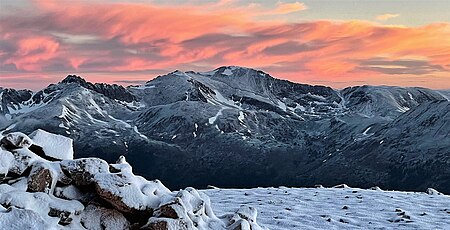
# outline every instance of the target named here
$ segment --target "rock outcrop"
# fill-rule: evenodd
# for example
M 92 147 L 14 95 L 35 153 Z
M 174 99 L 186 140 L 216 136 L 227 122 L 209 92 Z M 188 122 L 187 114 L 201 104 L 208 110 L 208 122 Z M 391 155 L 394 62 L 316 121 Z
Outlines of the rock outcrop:
M 109 164 L 105 161 L 97 158 L 85 158 L 73 160 L 73 153 L 71 141 L 64 137 L 38 130 L 30 138 L 26 135 L 21 133 L 12 133 L 0 138 L 0 227 L 10 229 L 130 229 L 169 230 L 243 229 L 254 230 L 263 229 L 256 222 L 256 211 L 253 207 L 242 206 L 236 213 L 219 217 L 213 213 L 209 196 L 192 188 L 188 188 L 175 192 L 170 191 L 158 180 L 149 181 L 133 174 L 131 165 L 122 157 L 114 164 Z

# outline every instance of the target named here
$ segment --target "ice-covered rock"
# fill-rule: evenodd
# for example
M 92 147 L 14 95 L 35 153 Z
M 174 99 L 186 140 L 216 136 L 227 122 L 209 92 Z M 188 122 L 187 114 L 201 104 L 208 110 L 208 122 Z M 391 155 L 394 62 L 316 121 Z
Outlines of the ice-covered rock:
M 56 197 L 68 200 L 81 200 L 85 195 L 82 191 L 75 186 L 73 185 L 67 185 L 69 186 L 59 187 L 55 188 L 54 194 Z
M 119 212 L 117 210 L 104 208 L 105 207 L 100 207 L 93 205 L 88 205 L 85 209 L 81 216 L 80 222 L 83 227 L 87 229 L 94 230 L 101 230 L 105 229 L 112 230 L 121 230 L 130 228 L 130 224 L 128 220 Z
M 14 207 L 31 210 L 39 214 L 47 223 L 54 224 L 69 224 L 72 220 L 74 216 L 79 214 L 85 208 L 80 202 L 71 200 L 65 200 L 53 197 L 41 192 L 34 193 L 17 190 L 13 189 L 13 190 L 0 194 L 0 204 L 7 207 Z
M 239 210 L 233 215 L 232 215 L 227 228 L 231 230 L 262 230 L 262 228 L 256 223 L 257 211 L 255 208 L 248 206 L 244 205 L 239 208 Z
M 371 186 L 370 190 L 381 191 L 383 191 L 380 187 L 376 186 L 372 187 Z
M 95 175 L 95 188 L 98 195 L 119 210 L 123 212 L 132 213 L 143 211 L 144 212 L 152 212 L 152 206 L 151 204 L 159 200 L 160 197 L 156 196 L 152 197 L 149 197 L 144 194 L 141 189 L 144 186 L 142 182 L 145 182 L 142 180 L 135 180 L 131 175 L 127 174 L 119 174 L 104 173 Z
M 435 189 L 431 188 L 428 188 L 426 191 L 427 194 L 432 195 L 442 195 L 444 194 L 440 192 Z
M 16 149 L 11 151 L 12 155 L 13 155 L 14 159 L 10 168 L 9 169 L 9 173 L 11 173 L 15 175 L 22 175 L 33 163 L 34 162 L 40 158 L 35 154 L 29 150 L 24 148 L 20 148 L 22 149 Z
M 341 188 L 346 189 L 351 188 L 346 184 L 338 184 L 340 185 L 336 185 L 331 188 Z
M 0 145 L 9 150 L 13 149 L 22 148 L 27 148 L 31 146 L 33 142 L 32 141 L 29 137 L 22 133 L 16 132 L 12 133 L 10 133 L 5 135 L 0 141 Z
M 14 158 L 13 154 L 8 151 L 2 150 L 0 147 L 0 181 L 2 181 L 6 176 L 14 160 Z
M 73 140 L 69 138 L 63 136 L 50 133 L 40 129 L 39 129 L 30 134 L 31 140 L 37 145 L 41 147 L 47 156 L 58 159 L 62 160 L 73 159 Z
M 60 163 L 62 171 L 65 173 L 73 180 L 75 185 L 80 186 L 88 185 L 93 183 L 95 175 L 99 173 L 108 173 L 109 171 L 108 169 L 109 167 L 106 161 L 96 158 L 81 158 L 83 159 L 69 160 L 65 160 Z
M 0 214 L 0 226 L 2 226 L 2 229 L 13 229 L 17 230 L 24 229 L 47 229 L 49 230 L 56 229 L 56 227 L 45 221 L 40 215 L 40 214 L 32 210 L 26 209 L 22 209 L 14 207 L 7 211 Z
M 205 194 L 192 188 L 187 188 L 180 191 L 169 201 L 160 205 L 155 211 L 154 216 L 155 218 L 149 220 L 146 226 L 161 225 L 165 224 L 175 229 L 181 228 L 182 229 L 222 229 L 225 227 L 223 222 L 213 213 L 210 200 Z M 162 217 L 165 221 L 160 221 Z

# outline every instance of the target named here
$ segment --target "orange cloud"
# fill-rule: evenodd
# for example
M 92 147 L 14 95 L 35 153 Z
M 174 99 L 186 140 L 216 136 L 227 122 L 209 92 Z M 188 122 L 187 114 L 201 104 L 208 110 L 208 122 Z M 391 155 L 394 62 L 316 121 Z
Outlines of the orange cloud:
M 162 6 L 151 4 L 124 4 L 76 2 L 65 6 L 54 4 L 50 1 L 36 1 L 37 14 L 19 14 L 2 17 L 0 23 L 0 69 L 9 76 L 26 74 L 53 75 L 59 73 L 83 73 L 88 78 L 107 81 L 143 79 L 177 69 L 202 71 L 225 65 L 239 65 L 263 69 L 275 76 L 306 83 L 320 83 L 339 87 L 357 84 L 387 84 L 450 88 L 450 42 L 450 23 L 441 23 L 418 27 L 387 26 L 365 21 L 332 21 L 328 20 L 297 23 L 287 23 L 271 21 L 258 21 L 255 16 L 268 13 L 257 6 L 238 6 L 232 1 L 221 1 L 222 7 L 216 5 L 206 5 L 175 7 Z M 304 9 L 302 3 L 280 4 L 272 12 L 283 14 Z M 245 14 L 246 7 L 256 8 L 256 13 Z

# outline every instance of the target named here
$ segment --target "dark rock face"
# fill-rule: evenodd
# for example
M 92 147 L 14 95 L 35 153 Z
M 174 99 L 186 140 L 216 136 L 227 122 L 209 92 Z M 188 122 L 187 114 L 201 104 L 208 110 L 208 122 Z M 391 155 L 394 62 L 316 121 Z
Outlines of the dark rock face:
M 52 173 L 51 169 L 47 168 L 42 164 L 37 164 L 39 165 L 34 165 L 31 172 L 29 176 L 28 183 L 27 191 L 34 192 L 44 192 L 48 193 L 51 191 L 54 179 L 55 179 L 53 174 Z
M 299 84 L 274 78 L 261 71 L 238 67 L 222 67 L 206 73 L 176 71 L 156 78 L 143 85 L 124 88 L 120 86 L 90 83 L 77 76 L 69 76 L 61 82 L 36 93 L 32 100 L 43 102 L 26 113 L 11 114 L 12 120 L 0 126 L 0 131 L 13 123 L 17 126 L 9 131 L 43 129 L 73 138 L 78 157 L 100 156 L 111 163 L 124 153 L 137 171 L 148 179 L 159 178 L 165 181 L 169 187 L 176 189 L 191 186 L 202 188 L 212 184 L 221 187 L 292 186 L 313 186 L 317 184 L 328 186 L 345 183 L 351 186 L 367 188 L 379 185 L 386 189 L 415 190 L 422 191 L 428 187 L 434 187 L 445 193 L 450 193 L 449 163 L 448 118 L 449 111 L 447 98 L 442 92 L 421 88 L 407 88 L 380 86 L 361 86 L 351 87 L 338 91 L 328 87 Z
M 115 84 L 111 85 L 102 83 L 99 83 L 93 84 L 76 75 L 69 75 L 60 83 L 64 84 L 68 84 L 72 83 L 77 84 L 85 88 L 92 90 L 105 96 L 112 99 L 116 99 L 121 101 L 130 102 L 136 100 L 135 96 L 128 91 L 128 90 L 121 86 Z
M 32 96 L 32 91 L 28 90 L 24 90 L 6 89 L 0 88 L 0 114 L 6 114 L 10 113 L 11 108 L 16 108 L 20 109 L 21 107 L 20 105 L 30 100 Z

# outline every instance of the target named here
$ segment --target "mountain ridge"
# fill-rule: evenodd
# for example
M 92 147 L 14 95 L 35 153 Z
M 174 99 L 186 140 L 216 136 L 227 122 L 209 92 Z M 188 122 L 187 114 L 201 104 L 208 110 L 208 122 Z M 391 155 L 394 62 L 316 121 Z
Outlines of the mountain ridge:
M 176 71 L 155 78 L 142 85 L 125 87 L 98 83 L 93 84 L 72 76 L 33 94 L 27 103 L 19 100 L 7 103 L 2 95 L 2 109 L 0 113 L 0 131 L 14 125 L 9 131 L 19 130 L 25 131 L 39 128 L 74 138 L 76 151 L 89 156 L 100 156 L 110 161 L 127 152 L 127 157 L 136 167 L 137 172 L 149 178 L 162 178 L 170 187 L 179 188 L 189 185 L 200 187 L 219 182 L 218 187 L 246 187 L 288 185 L 297 186 L 310 186 L 320 183 L 330 185 L 345 183 L 358 187 L 368 187 L 382 184 L 390 189 L 403 188 L 422 191 L 425 187 L 434 187 L 445 192 L 450 191 L 447 179 L 434 180 L 433 176 L 441 178 L 442 172 L 428 172 L 434 167 L 441 168 L 448 165 L 445 157 L 450 146 L 446 135 L 438 137 L 443 140 L 436 144 L 445 152 L 434 153 L 429 145 L 408 146 L 408 143 L 426 143 L 425 137 L 416 132 L 404 137 L 408 122 L 420 122 L 411 118 L 405 118 L 405 122 L 398 123 L 398 118 L 419 108 L 425 116 L 432 117 L 447 112 L 447 106 L 432 107 L 425 104 L 439 101 L 444 105 L 448 99 L 439 92 L 429 89 L 414 87 L 407 88 L 383 86 L 358 86 L 337 90 L 324 86 L 314 86 L 277 79 L 262 71 L 227 65 L 208 72 Z M 418 167 L 428 174 L 417 183 L 407 181 L 411 174 L 398 173 L 412 168 L 407 162 L 379 164 L 374 161 L 362 161 L 355 156 L 366 156 L 373 159 L 390 155 L 400 157 L 399 150 L 410 152 L 420 152 L 424 155 L 436 156 L 436 162 L 429 169 L 421 161 Z M 371 143 L 381 142 L 379 135 L 390 135 L 399 139 L 389 142 L 392 147 L 380 147 L 382 152 L 370 157 Z M 380 183 L 396 176 L 405 180 L 404 185 L 396 185 L 393 181 Z M 192 175 L 184 174 L 201 162 L 202 166 Z M 352 176 L 350 165 L 357 164 L 357 174 Z M 436 123 L 429 123 L 424 129 L 435 130 Z M 439 119 L 446 125 L 449 117 L 439 115 Z M 174 159 L 182 160 L 185 164 L 174 163 Z M 400 124 L 406 128 L 397 128 L 392 124 Z M 344 149 L 352 149 L 347 153 L 343 153 Z M 340 175 L 339 170 L 348 171 Z M 412 125 L 408 130 L 419 127 Z

